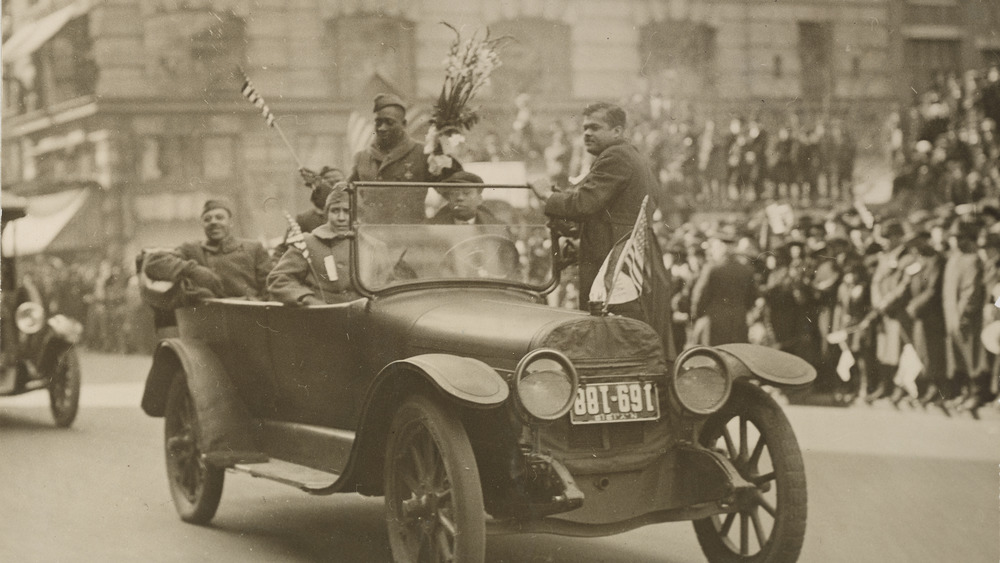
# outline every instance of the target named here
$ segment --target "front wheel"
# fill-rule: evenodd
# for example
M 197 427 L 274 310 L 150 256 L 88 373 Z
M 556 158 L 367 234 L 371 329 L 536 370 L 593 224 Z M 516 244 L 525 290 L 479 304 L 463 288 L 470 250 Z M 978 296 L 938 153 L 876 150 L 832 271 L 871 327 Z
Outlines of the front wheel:
M 466 432 L 459 419 L 429 397 L 417 395 L 406 400 L 395 415 L 388 440 L 384 472 L 388 532 L 394 560 L 403 563 L 430 562 L 481 563 L 485 557 L 485 522 L 483 498 L 476 460 Z
M 807 509 L 807 494 L 803 461 L 794 433 L 780 406 L 763 390 L 748 381 L 735 381 L 731 400 L 707 421 L 701 433 L 701 444 L 727 456 L 743 478 L 757 485 L 756 490 L 742 496 L 736 504 L 733 512 L 694 521 L 694 528 L 703 551 L 709 561 L 731 563 L 784 563 L 797 561 L 804 540 Z
M 189 393 L 183 373 L 177 373 L 172 381 L 168 395 L 165 414 L 165 447 L 167 474 L 171 495 L 176 509 L 182 520 L 196 524 L 206 524 L 214 517 L 220 501 L 224 482 L 224 470 L 206 465 L 198 445 L 199 427 L 193 403 Z
M 50 407 L 56 426 L 63 428 L 69 427 L 74 421 L 78 412 L 81 383 L 81 372 L 79 359 L 75 347 L 70 347 L 59 355 L 55 363 L 48 387 L 50 402 Z

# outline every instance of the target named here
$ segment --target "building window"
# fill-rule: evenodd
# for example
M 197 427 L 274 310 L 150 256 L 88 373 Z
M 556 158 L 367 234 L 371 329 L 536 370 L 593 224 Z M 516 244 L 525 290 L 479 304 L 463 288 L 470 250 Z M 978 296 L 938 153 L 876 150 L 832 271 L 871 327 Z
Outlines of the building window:
M 826 99 L 834 90 L 833 69 L 832 61 L 833 51 L 833 27 L 829 22 L 798 22 L 798 46 L 801 72 L 800 76 L 802 97 L 808 100 L 819 101 Z
M 36 90 L 39 106 L 44 107 L 80 96 L 93 94 L 97 77 L 97 68 L 93 58 L 91 39 L 89 35 L 89 16 L 82 16 L 67 23 L 54 37 L 37 49 L 32 55 L 32 62 L 36 70 L 32 85 L 26 85 L 28 89 Z
M 851 76 L 856 79 L 860 78 L 861 72 L 861 58 L 858 56 L 853 56 L 851 63 Z
M 330 75 L 335 77 L 334 90 L 340 98 L 353 100 L 369 100 L 378 92 L 390 91 L 406 96 L 412 95 L 415 91 L 415 24 L 404 19 L 377 14 L 365 14 L 333 18 L 327 25 L 328 41 L 332 50 Z
M 203 141 L 203 161 L 204 177 L 210 179 L 218 179 L 231 178 L 234 174 L 235 168 L 234 164 L 235 154 L 235 138 L 228 136 L 221 136 L 217 137 L 206 137 Z
M 509 36 L 515 39 L 505 43 L 499 53 L 504 64 L 497 69 L 491 81 L 493 98 L 510 104 L 522 92 L 542 99 L 551 98 L 566 99 L 572 96 L 571 30 L 567 24 L 541 18 L 521 17 L 492 23 L 488 26 L 493 37 Z
M 961 42 L 957 40 L 921 39 L 910 39 L 905 42 L 904 49 L 904 64 L 910 83 L 911 88 L 918 92 L 923 92 L 933 87 L 940 77 L 955 72 L 961 68 Z
M 639 46 L 640 65 L 643 75 L 647 77 L 652 88 L 666 96 L 693 99 L 704 96 L 715 89 L 716 38 L 714 29 L 705 24 L 687 20 L 668 20 L 649 24 L 640 29 Z M 777 66 L 774 71 L 781 72 Z
M 773 59 L 773 78 L 781 78 L 783 75 L 783 60 L 781 55 L 775 55 Z

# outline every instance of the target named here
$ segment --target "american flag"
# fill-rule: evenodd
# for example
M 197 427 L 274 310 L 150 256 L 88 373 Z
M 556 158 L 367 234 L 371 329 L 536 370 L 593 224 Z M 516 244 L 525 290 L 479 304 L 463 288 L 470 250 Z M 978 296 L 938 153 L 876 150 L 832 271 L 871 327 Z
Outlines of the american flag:
M 309 252 L 301 229 L 297 221 L 285 210 L 284 215 L 289 225 L 289 229 L 285 239 L 286 244 L 299 250 L 307 261 L 309 260 Z
M 275 119 L 270 109 L 261 96 L 257 93 L 250 80 L 244 76 L 244 83 L 241 91 L 244 97 L 260 110 L 268 126 L 273 127 Z
M 604 302 L 606 306 L 625 303 L 638 299 L 642 292 L 645 281 L 646 252 L 649 227 L 647 213 L 647 207 L 649 199 L 648 194 L 643 200 L 633 229 L 629 237 L 620 241 L 612 249 L 599 270 L 590 291 L 590 301 Z

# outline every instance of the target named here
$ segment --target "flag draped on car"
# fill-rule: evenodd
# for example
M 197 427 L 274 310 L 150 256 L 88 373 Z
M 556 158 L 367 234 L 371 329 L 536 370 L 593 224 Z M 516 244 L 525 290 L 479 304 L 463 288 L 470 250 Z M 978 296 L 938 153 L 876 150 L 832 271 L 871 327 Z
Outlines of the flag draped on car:
M 651 202 L 648 194 L 643 200 L 634 226 L 629 236 L 623 238 L 614 245 L 599 270 L 589 294 L 590 302 L 603 302 L 603 312 L 607 313 L 610 307 L 638 301 L 646 323 L 650 325 L 661 337 L 663 348 L 668 360 L 673 360 L 677 354 L 673 345 L 670 277 L 663 263 L 658 241 L 651 227 L 651 217 L 656 204 Z

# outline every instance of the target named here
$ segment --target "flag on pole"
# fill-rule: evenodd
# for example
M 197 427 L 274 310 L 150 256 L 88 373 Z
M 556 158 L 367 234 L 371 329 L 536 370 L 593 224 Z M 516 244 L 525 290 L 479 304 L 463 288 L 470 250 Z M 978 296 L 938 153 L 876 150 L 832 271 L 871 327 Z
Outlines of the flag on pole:
M 275 119 L 269 107 L 261 96 L 256 91 L 248 77 L 244 76 L 244 83 L 241 91 L 244 97 L 260 110 L 268 126 L 273 127 Z
M 299 250 L 307 261 L 311 258 L 301 228 L 296 220 L 285 210 L 284 215 L 289 225 L 289 229 L 286 235 L 285 243 L 290 246 Z
M 605 311 L 608 306 L 625 303 L 638 299 L 642 293 L 645 280 L 645 270 L 649 226 L 647 214 L 648 194 L 642 202 L 637 219 L 630 236 L 616 243 L 602 264 L 591 288 L 589 298 L 591 302 L 604 302 Z

